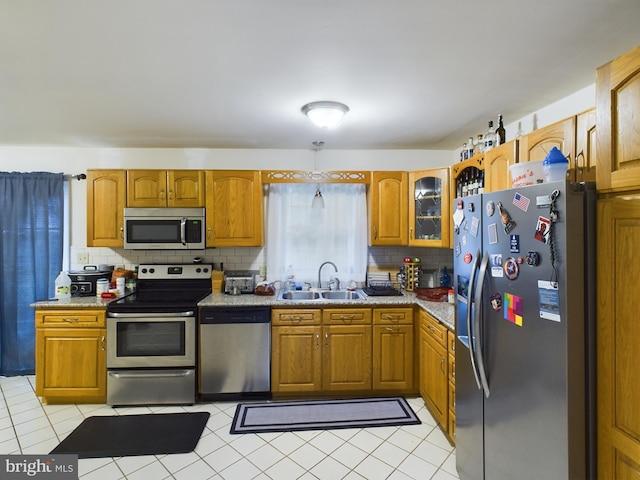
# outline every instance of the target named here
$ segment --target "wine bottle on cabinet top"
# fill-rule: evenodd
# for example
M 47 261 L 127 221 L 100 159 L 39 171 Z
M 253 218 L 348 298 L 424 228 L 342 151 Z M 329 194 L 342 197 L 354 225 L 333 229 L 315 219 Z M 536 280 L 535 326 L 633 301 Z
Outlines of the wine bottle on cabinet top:
M 495 137 L 496 137 L 493 125 L 493 121 L 489 121 L 488 124 L 488 129 L 484 136 L 484 152 L 487 152 L 492 149 L 495 145 Z
M 496 130 L 496 140 L 495 144 L 496 146 L 501 145 L 505 143 L 505 138 L 506 134 L 505 129 L 503 123 L 503 117 L 501 113 L 499 116 L 498 124 L 498 128 Z

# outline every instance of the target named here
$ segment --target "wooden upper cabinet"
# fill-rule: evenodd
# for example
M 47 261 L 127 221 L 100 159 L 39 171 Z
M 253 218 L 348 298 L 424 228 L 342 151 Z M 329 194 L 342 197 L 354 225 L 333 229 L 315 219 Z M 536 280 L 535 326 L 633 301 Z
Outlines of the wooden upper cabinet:
M 535 161 L 541 161 L 545 159 L 548 153 L 553 147 L 557 147 L 570 161 L 570 167 L 575 161 L 575 117 L 572 116 L 561 121 L 533 131 L 520 139 L 519 148 L 519 162 Z
M 440 168 L 413 172 L 409 172 L 409 245 L 414 246 L 449 248 L 450 234 L 450 206 L 451 200 L 449 192 L 450 184 L 450 168 Z
M 263 242 L 263 196 L 261 176 L 260 171 L 244 170 L 208 170 L 206 174 L 206 189 L 207 193 L 206 204 L 207 247 L 248 246 L 261 246 Z
M 640 186 L 640 46 L 596 69 L 597 146 L 597 187 L 599 191 L 614 191 L 637 190 Z
M 494 192 L 512 187 L 511 176 L 509 166 L 517 163 L 519 142 L 518 140 L 513 140 L 492 149 L 485 153 L 483 162 L 485 175 L 484 180 L 484 192 Z
M 570 165 L 569 178 L 574 182 L 596 182 L 596 163 L 597 159 L 596 142 L 596 112 L 595 108 L 584 112 L 576 116 L 576 154 L 575 161 Z
M 127 170 L 127 207 L 203 207 L 205 203 L 205 189 L 204 172 L 199 170 Z
M 87 247 L 122 247 L 124 243 L 124 210 L 126 198 L 126 170 L 87 170 Z
M 369 245 L 376 246 L 406 246 L 408 242 L 408 230 L 407 226 L 408 210 L 408 180 L 406 172 L 396 171 L 377 171 L 372 173 L 372 179 L 369 191 Z

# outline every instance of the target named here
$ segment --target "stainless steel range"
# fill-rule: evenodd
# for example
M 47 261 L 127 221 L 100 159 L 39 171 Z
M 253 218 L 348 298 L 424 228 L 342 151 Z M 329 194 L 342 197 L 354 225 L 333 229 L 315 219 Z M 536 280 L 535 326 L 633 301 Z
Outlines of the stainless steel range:
M 112 405 L 168 404 L 193 404 L 196 398 L 197 320 L 197 303 L 211 292 L 211 278 L 212 266 L 207 264 L 157 265 L 139 265 L 137 292 L 107 305 L 107 404 Z

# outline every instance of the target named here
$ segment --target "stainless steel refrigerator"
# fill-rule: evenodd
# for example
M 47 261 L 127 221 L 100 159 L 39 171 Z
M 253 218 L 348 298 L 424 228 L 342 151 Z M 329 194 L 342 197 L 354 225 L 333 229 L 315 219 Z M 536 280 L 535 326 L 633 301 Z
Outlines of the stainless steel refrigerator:
M 456 447 L 457 469 L 461 480 L 587 479 L 595 476 L 595 232 L 595 185 L 552 182 L 461 198 L 454 200 L 454 286 L 456 293 Z

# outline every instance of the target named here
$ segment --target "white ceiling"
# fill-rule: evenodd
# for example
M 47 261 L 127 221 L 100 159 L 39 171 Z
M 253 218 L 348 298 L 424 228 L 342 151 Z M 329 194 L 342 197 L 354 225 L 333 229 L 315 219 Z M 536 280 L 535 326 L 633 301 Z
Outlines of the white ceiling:
M 311 141 L 324 140 L 326 149 L 455 149 L 469 136 L 486 130 L 487 121 L 503 113 L 507 124 L 595 82 L 595 68 L 640 44 L 640 0 L 100 0 L 0 0 L 0 144 L 136 147 L 312 148 Z M 352 110 L 336 130 L 319 130 L 300 111 L 301 105 L 318 99 L 345 102 Z

